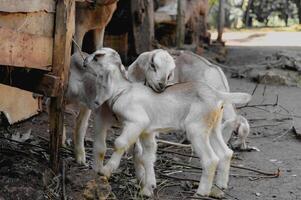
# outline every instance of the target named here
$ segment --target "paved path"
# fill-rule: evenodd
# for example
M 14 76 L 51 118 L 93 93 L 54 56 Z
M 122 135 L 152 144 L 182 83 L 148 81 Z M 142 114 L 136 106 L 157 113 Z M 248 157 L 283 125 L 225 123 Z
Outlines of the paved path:
M 301 32 L 225 32 L 223 35 L 223 40 L 226 41 L 226 45 L 229 46 L 267 46 L 265 47 L 272 46 L 279 46 L 284 47 L 282 46 L 291 47 L 301 47 Z M 216 38 L 216 33 L 212 33 L 212 38 Z

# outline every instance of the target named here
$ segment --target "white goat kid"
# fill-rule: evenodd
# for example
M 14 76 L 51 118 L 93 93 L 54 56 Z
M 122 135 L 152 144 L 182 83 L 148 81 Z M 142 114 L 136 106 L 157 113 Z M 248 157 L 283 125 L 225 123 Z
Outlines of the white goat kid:
M 173 75 L 173 71 L 175 67 L 174 61 L 170 54 L 166 51 L 160 49 L 147 52 L 147 56 L 143 53 L 130 65 L 127 73 L 123 68 L 123 72 L 128 79 L 133 82 L 138 82 L 141 84 L 145 84 L 151 87 L 154 91 L 159 92 L 163 91 L 168 83 L 171 79 Z M 80 114 L 76 122 L 76 128 L 73 134 L 74 134 L 75 154 L 76 161 L 81 164 L 86 164 L 86 159 L 84 147 L 84 138 L 88 125 L 88 120 L 90 116 L 91 111 L 83 106 L 82 105 Z M 107 130 L 115 123 L 115 119 L 112 112 L 105 103 L 101 107 L 97 113 L 101 113 L 94 118 L 96 129 L 100 131 L 100 134 L 95 137 L 101 137 L 106 134 Z M 100 155 L 95 155 L 94 159 L 99 161 L 94 168 L 98 169 L 102 167 L 102 164 L 103 156 L 105 153 L 106 148 L 102 148 L 107 144 L 100 142 L 103 140 L 97 138 L 94 140 L 96 144 L 94 148 L 101 148 L 96 151 L 102 152 Z M 83 65 L 83 61 L 78 58 L 76 63 Z M 99 156 L 102 158 L 102 159 L 98 160 Z M 116 56 L 119 57 L 118 53 Z
M 76 148 L 74 149 L 76 157 L 85 157 L 85 152 L 80 150 L 84 145 L 84 140 L 78 140 L 82 137 L 81 134 L 85 133 L 88 126 L 88 121 L 91 111 L 90 109 L 94 109 L 99 107 L 100 105 L 96 97 L 98 96 L 97 93 L 99 90 L 97 82 L 97 75 L 93 68 L 84 66 L 84 58 L 89 55 L 85 53 L 80 54 L 78 51 L 71 56 L 70 68 L 70 72 L 68 86 L 66 94 L 67 105 L 73 104 L 77 105 L 80 109 L 80 113 L 76 120 L 76 125 L 73 136 L 74 145 Z M 66 136 L 65 129 L 64 129 L 62 141 L 63 145 L 65 144 Z
M 174 74 L 168 79 L 170 83 L 181 83 L 191 81 L 200 81 L 204 82 L 214 88 L 221 91 L 226 92 L 230 92 L 229 84 L 225 75 L 220 67 L 211 63 L 204 58 L 195 54 L 191 52 L 185 51 L 181 51 L 176 57 L 175 61 L 176 67 L 174 70 Z M 238 145 L 240 145 L 241 149 L 247 149 L 246 139 L 250 132 L 249 125 L 248 121 L 242 116 L 236 113 L 235 108 L 232 104 L 225 104 L 224 109 L 223 118 L 225 121 L 223 124 L 223 137 L 227 143 L 230 139 L 233 131 L 236 131 L 239 137 Z M 146 52 L 142 54 L 144 55 L 137 58 L 136 63 L 147 63 L 152 55 L 152 52 Z M 145 79 L 144 73 L 132 73 L 129 68 L 129 73 L 132 77 L 132 79 L 138 79 L 142 80 Z
M 233 152 L 228 148 L 223 139 L 221 133 L 221 122 L 224 103 L 247 103 L 250 99 L 250 95 L 243 93 L 230 93 L 217 91 L 203 83 L 197 82 L 178 84 L 172 86 L 168 88 L 162 93 L 155 93 L 150 88 L 137 83 L 132 83 L 125 79 L 122 73 L 123 66 L 115 51 L 107 48 L 103 48 L 90 55 L 85 61 L 85 65 L 90 66 L 96 70 L 99 76 L 100 83 L 102 87 L 99 96 L 100 103 L 106 102 L 106 104 L 123 124 L 123 128 L 119 137 L 115 141 L 115 150 L 107 164 L 99 169 L 105 176 L 110 177 L 111 173 L 118 168 L 122 156 L 127 149 L 139 139 L 140 139 L 143 150 L 142 163 L 145 169 L 145 176 L 142 182 L 142 193 L 149 196 L 153 194 L 153 190 L 156 186 L 154 168 L 156 145 L 154 133 L 160 131 L 180 130 L 185 131 L 195 151 L 202 161 L 203 170 L 197 194 L 204 196 L 212 195 L 218 197 L 222 195 L 215 190 L 211 190 L 216 168 L 217 169 L 216 184 L 222 188 L 227 188 L 229 174 L 230 162 Z M 106 134 L 95 137 L 95 145 L 105 144 Z M 104 151 L 97 151 L 101 148 L 95 148 L 94 155 L 100 155 L 95 159 L 102 160 Z M 95 134 L 98 135 L 102 132 L 96 129 Z M 96 143 L 97 140 L 103 140 L 100 142 Z M 98 116 L 98 110 L 95 115 Z

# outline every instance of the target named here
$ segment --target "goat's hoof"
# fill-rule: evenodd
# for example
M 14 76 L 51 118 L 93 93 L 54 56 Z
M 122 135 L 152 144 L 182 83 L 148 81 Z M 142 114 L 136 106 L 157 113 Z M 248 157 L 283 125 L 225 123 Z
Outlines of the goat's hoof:
M 193 196 L 193 197 L 198 198 L 199 198 L 206 197 L 204 198 L 209 197 L 209 195 L 205 195 L 197 193 L 196 192 Z
M 140 193 L 141 193 L 141 195 L 148 197 L 152 197 L 153 195 L 153 190 L 150 189 L 146 187 L 143 187 Z
M 219 188 L 215 186 L 212 187 L 212 188 L 209 196 L 217 199 L 221 199 L 225 197 L 225 193 Z
M 108 167 L 104 166 L 106 167 L 103 167 L 100 171 L 100 173 L 107 177 L 109 179 L 112 173 L 112 170 Z
M 86 157 L 82 155 L 83 156 L 76 156 L 76 162 L 81 165 L 85 165 L 86 167 Z
M 86 158 L 85 151 L 83 150 L 75 150 L 75 155 L 76 161 L 77 163 L 82 165 L 86 165 Z
M 93 163 L 92 168 L 96 173 L 102 174 L 102 172 L 103 166 L 99 166 L 94 164 Z

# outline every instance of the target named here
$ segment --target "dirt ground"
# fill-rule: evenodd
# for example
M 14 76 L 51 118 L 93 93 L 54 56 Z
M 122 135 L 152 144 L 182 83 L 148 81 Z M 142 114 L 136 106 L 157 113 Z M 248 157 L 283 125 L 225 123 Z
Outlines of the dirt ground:
M 251 128 L 251 132 L 247 141 L 249 146 L 255 146 L 261 151 L 242 152 L 236 151 L 232 164 L 238 166 L 245 167 L 250 170 L 239 169 L 232 167 L 229 185 L 226 195 L 227 199 L 251 200 L 255 199 L 274 200 L 294 200 L 301 199 L 301 142 L 291 130 L 293 126 L 300 131 L 301 125 L 301 88 L 257 84 L 248 80 L 231 78 L 231 74 L 227 74 L 231 90 L 238 91 L 254 92 L 253 98 L 248 107 L 244 107 L 237 110 L 249 120 Z M 90 168 L 79 166 L 75 163 L 69 147 L 63 150 L 62 155 L 66 160 L 64 164 L 64 175 L 57 177 L 52 177 L 47 165 L 49 157 L 46 149 L 48 137 L 47 126 L 47 114 L 43 113 L 38 116 L 7 128 L 0 126 L 0 200 L 5 199 L 58 199 L 57 195 L 61 193 L 64 178 L 67 199 L 83 199 L 83 195 L 92 179 L 101 179 L 92 173 Z M 190 157 L 192 151 L 188 148 L 181 148 L 159 144 L 156 166 L 157 185 L 156 198 L 162 200 L 191 199 L 197 187 L 197 183 L 201 173 L 198 160 Z M 288 44 L 294 47 L 280 45 L 272 46 L 248 45 L 249 40 L 238 40 L 246 36 L 236 33 L 224 37 L 229 38 L 226 63 L 224 65 L 242 69 L 245 65 L 259 63 L 267 56 L 284 49 L 300 51 L 301 47 L 297 47 L 292 43 Z M 139 195 L 130 154 L 124 157 L 120 168 L 109 181 L 113 190 L 108 199 L 146 199 Z M 31 129 L 31 138 L 25 144 L 4 140 L 17 132 L 24 133 Z M 91 164 L 91 151 L 92 143 L 90 138 L 93 133 L 92 118 L 89 128 L 89 132 L 86 142 L 88 157 L 88 164 Z M 70 138 L 74 116 L 66 113 L 67 123 L 67 132 Z M 173 141 L 180 141 L 183 137 L 178 132 L 163 136 Z M 280 169 L 280 177 L 269 176 L 251 171 L 255 169 L 271 173 L 277 173 Z M 118 129 L 112 129 L 107 146 L 112 147 L 113 138 L 119 133 Z M 109 193 L 108 184 L 102 184 L 102 190 Z M 283 41 L 283 37 L 280 33 L 274 41 Z M 256 38 L 263 39 L 259 37 L 253 37 L 252 42 L 256 43 Z M 277 100 L 278 95 L 277 105 L 272 106 Z M 262 106 L 267 103 L 271 106 Z M 301 38 L 300 32 L 297 38 Z M 110 148 L 108 154 L 112 153 Z

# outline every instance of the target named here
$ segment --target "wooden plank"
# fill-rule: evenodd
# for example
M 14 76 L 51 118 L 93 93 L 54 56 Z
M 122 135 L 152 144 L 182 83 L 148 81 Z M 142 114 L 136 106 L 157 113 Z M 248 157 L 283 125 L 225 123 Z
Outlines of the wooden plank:
M 16 67 L 11 67 L 4 66 L 0 67 L 0 83 L 3 84 L 29 91 L 50 97 L 53 97 L 58 95 L 58 89 L 60 85 L 60 78 L 50 74 L 46 74 L 50 72 L 47 72 L 42 70 L 32 69 L 28 69 Z
M 42 11 L 51 12 L 55 12 L 55 0 L 0 0 L 0 11 L 5 12 L 35 12 Z
M 52 97 L 50 103 L 49 123 L 50 137 L 50 161 L 51 167 L 57 174 L 59 167 L 59 163 L 60 159 L 59 152 L 60 147 L 62 138 L 64 118 L 63 119 L 64 107 L 64 92 L 67 86 L 68 81 L 69 67 L 70 63 L 71 49 L 72 35 L 74 34 L 75 16 L 75 0 L 60 0 L 57 2 L 56 13 L 56 20 L 54 45 L 53 58 L 53 74 L 58 76 L 61 80 L 58 97 Z
M 154 38 L 154 8 L 153 1 L 145 0 L 131 0 L 131 9 L 133 25 L 133 32 L 136 55 L 152 49 L 152 45 Z
M 10 124 L 11 124 L 24 120 L 37 114 L 38 114 L 38 112 L 42 110 L 41 106 L 40 105 L 40 99 L 36 98 L 34 98 L 32 93 L 27 91 L 22 90 L 8 86 L 0 84 L 0 92 L 1 96 L 3 96 L 6 98 L 0 98 L 0 112 L 3 112 L 7 119 Z
M 27 33 L 36 35 L 49 37 L 53 37 L 54 33 L 54 13 L 39 12 L 29 13 L 8 13 L 0 12 L 0 27 L 9 28 L 18 32 Z
M 20 33 L 12 29 L 0 27 L 0 65 L 5 65 L 23 67 L 27 67 L 46 70 L 50 71 L 50 67 L 52 63 L 53 38 L 40 36 L 24 33 Z
M 105 6 L 112 4 L 117 2 L 119 0 L 97 0 L 93 2 L 93 0 L 77 0 L 75 1 L 81 3 L 85 3 L 89 2 L 93 4 L 90 4 L 90 6 L 94 4 L 94 5 Z M 84 4 L 80 4 L 80 6 L 85 6 Z

